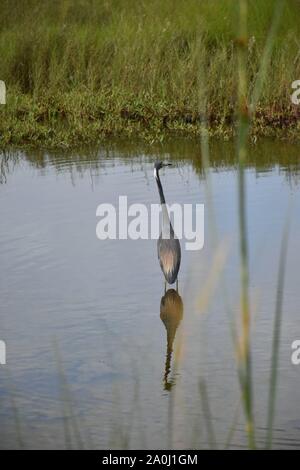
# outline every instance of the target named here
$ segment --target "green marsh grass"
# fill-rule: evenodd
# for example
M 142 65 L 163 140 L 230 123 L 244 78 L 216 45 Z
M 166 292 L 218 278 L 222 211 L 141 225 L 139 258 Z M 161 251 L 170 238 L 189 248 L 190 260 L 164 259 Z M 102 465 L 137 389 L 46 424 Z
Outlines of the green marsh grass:
M 236 24 L 238 20 L 238 3 L 234 0 L 218 0 L 217 4 L 209 0 L 151 0 L 107 1 L 83 0 L 72 2 L 68 0 L 2 0 L 1 5 L 0 30 L 0 78 L 7 83 L 7 106 L 0 108 L 0 144 L 2 148 L 8 145 L 54 146 L 67 147 L 89 142 L 96 142 L 112 135 L 137 135 L 151 142 L 161 140 L 170 133 L 179 133 L 191 136 L 200 135 L 203 117 L 198 106 L 200 88 L 207 98 L 207 123 L 211 133 L 227 138 L 233 135 L 235 127 L 237 96 L 237 73 L 235 55 Z M 253 135 L 268 135 L 297 136 L 298 109 L 290 101 L 291 83 L 299 78 L 300 66 L 299 43 L 300 24 L 298 20 L 299 4 L 297 0 L 283 2 L 282 21 L 276 32 L 267 79 L 263 81 L 252 128 Z M 248 94 L 253 89 L 260 65 L 275 0 L 250 0 L 248 10 L 247 74 L 249 81 Z M 203 78 L 199 79 L 199 58 L 203 64 Z

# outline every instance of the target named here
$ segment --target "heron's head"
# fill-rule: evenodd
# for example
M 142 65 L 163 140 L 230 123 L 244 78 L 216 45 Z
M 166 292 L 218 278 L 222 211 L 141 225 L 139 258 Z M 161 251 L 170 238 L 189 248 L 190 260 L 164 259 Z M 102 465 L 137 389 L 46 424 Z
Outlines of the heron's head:
M 154 167 L 154 177 L 156 178 L 158 175 L 159 170 L 164 167 L 172 166 L 172 164 L 168 162 L 164 162 L 159 161 L 155 162 Z

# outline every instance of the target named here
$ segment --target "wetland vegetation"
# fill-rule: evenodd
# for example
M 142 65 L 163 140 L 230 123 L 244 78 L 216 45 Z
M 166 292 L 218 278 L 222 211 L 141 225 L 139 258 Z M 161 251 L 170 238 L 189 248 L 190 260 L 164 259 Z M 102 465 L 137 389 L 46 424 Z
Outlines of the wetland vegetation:
M 5 81 L 7 88 L 7 105 L 0 107 L 0 146 L 27 146 L 68 147 L 99 142 L 110 136 L 137 136 L 149 142 L 160 141 L 171 135 L 199 136 L 204 122 L 211 134 L 229 139 L 235 131 L 238 76 L 236 26 L 238 22 L 238 3 L 234 0 L 184 0 L 150 0 L 107 1 L 79 0 L 74 2 L 67 0 L 2 0 L 0 23 L 0 79 Z M 288 0 L 284 5 L 272 52 L 271 62 L 253 118 L 252 137 L 271 136 L 293 139 L 298 139 L 299 108 L 291 103 L 292 82 L 300 78 L 299 31 L 299 1 Z M 271 21 L 275 0 L 248 0 L 248 33 L 246 38 L 248 85 L 247 96 L 251 95 L 257 76 Z M 200 96 L 206 96 L 205 115 L 201 110 Z

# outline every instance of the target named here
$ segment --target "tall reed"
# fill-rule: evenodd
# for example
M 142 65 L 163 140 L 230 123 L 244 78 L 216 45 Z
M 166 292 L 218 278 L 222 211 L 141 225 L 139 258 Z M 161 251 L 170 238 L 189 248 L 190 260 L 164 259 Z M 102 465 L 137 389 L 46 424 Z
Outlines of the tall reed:
M 237 139 L 238 179 L 239 210 L 240 253 L 241 275 L 241 317 L 242 331 L 239 351 L 240 355 L 240 366 L 239 371 L 246 422 L 249 447 L 255 448 L 255 432 L 252 375 L 251 348 L 250 340 L 251 336 L 251 318 L 249 288 L 249 260 L 247 234 L 246 194 L 245 167 L 247 155 L 247 142 L 251 124 L 266 78 L 276 34 L 278 30 L 283 7 L 283 3 L 279 0 L 275 2 L 272 20 L 254 87 L 252 96 L 249 96 L 249 90 L 247 78 L 248 38 L 247 22 L 248 16 L 248 0 L 239 0 L 239 33 L 237 38 L 238 58 L 238 132 Z M 268 424 L 271 429 L 273 422 L 272 415 L 275 392 L 277 360 L 280 329 L 280 294 L 278 294 L 275 328 L 273 347 L 273 356 L 269 402 L 269 415 Z M 270 446 L 272 433 L 270 429 L 268 437 L 268 441 Z M 283 251 L 280 267 L 281 272 L 285 252 Z M 281 289 L 281 283 L 278 288 Z

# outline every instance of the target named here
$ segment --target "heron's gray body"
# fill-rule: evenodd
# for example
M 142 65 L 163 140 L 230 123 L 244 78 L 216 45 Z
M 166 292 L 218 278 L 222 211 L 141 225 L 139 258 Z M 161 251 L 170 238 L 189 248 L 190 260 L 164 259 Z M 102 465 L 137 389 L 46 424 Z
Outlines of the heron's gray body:
M 154 169 L 154 176 L 156 180 L 159 192 L 162 209 L 162 231 L 157 242 L 158 257 L 162 271 L 168 284 L 173 284 L 177 280 L 181 259 L 181 250 L 179 241 L 176 237 L 170 221 L 162 187 L 159 175 L 159 171 L 164 165 L 160 162 L 156 162 Z
M 173 284 L 177 279 L 178 274 L 180 266 L 181 258 L 181 253 L 180 244 L 178 239 L 171 235 L 169 239 L 164 239 L 161 234 L 157 242 L 158 256 L 161 268 L 166 280 L 169 284 Z

